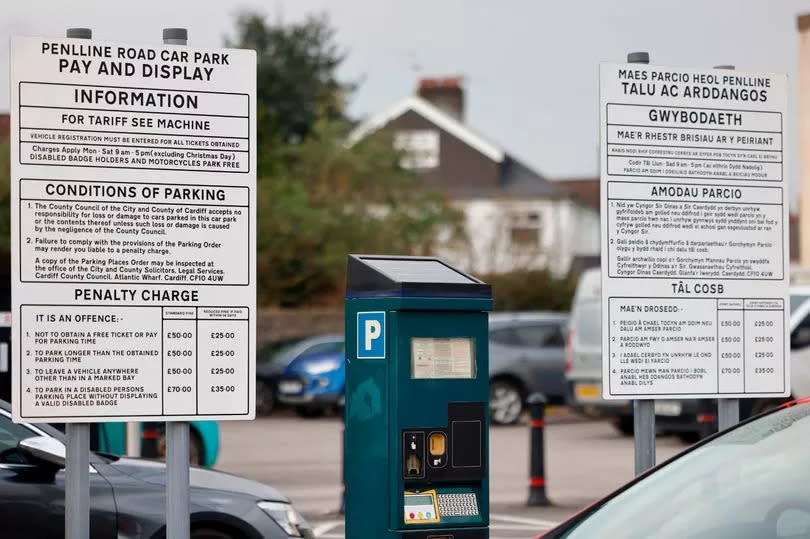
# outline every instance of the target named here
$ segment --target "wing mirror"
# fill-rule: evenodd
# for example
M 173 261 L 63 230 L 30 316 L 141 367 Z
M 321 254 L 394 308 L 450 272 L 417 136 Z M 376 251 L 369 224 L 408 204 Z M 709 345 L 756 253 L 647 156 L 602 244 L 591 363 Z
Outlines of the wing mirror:
M 54 438 L 43 436 L 25 438 L 18 443 L 19 450 L 38 464 L 45 464 L 50 467 L 63 468 L 65 465 L 66 451 L 64 444 L 60 441 Z

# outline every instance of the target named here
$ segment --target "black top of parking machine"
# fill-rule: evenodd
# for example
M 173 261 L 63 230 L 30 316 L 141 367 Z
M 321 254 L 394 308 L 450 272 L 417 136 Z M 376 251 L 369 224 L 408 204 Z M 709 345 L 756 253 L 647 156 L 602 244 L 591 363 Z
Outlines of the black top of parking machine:
M 491 286 L 457 269 L 434 257 L 371 255 L 349 255 L 347 277 L 347 297 L 441 297 L 464 298 L 491 298 Z

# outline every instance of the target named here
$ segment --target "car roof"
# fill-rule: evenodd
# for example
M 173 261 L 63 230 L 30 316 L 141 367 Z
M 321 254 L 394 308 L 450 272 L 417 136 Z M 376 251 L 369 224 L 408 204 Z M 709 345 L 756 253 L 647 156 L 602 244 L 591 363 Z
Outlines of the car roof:
M 810 295 L 810 285 L 799 285 L 797 286 L 791 286 L 789 289 L 789 293 L 792 295 Z
M 345 338 L 343 334 L 333 334 L 321 334 L 308 337 L 305 338 L 296 343 L 296 346 L 307 346 L 324 342 L 342 342 Z
M 489 319 L 490 323 L 495 324 L 504 324 L 512 322 L 559 322 L 567 320 L 568 317 L 567 313 L 548 311 L 524 311 L 522 312 L 499 312 L 490 314 Z

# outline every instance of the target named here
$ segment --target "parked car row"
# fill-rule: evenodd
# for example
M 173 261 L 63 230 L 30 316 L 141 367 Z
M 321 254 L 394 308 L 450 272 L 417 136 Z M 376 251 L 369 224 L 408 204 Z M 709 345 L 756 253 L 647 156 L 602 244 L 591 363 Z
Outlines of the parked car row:
M 602 399 L 601 275 L 598 267 L 584 272 L 580 278 L 574 298 L 570 317 L 560 313 L 495 313 L 490 316 L 489 349 L 491 421 L 495 424 L 505 425 L 517 423 L 524 410 L 527 397 L 534 392 L 542 392 L 551 404 L 565 404 L 582 413 L 610 417 L 621 433 L 631 435 L 633 431 L 632 406 L 630 401 Z M 263 349 L 259 355 L 257 391 L 257 413 L 268 413 L 277 405 L 292 406 L 302 417 L 318 416 L 328 409 L 340 410 L 343 404 L 345 385 L 345 351 L 342 334 L 322 335 Z M 717 430 L 717 406 L 715 400 L 662 400 L 655 403 L 658 431 L 679 435 L 687 442 L 693 442 Z M 810 286 L 792 288 L 790 305 L 791 381 L 793 398 L 810 394 Z M 740 417 L 747 418 L 777 405 L 789 399 L 742 399 Z
M 567 315 L 558 313 L 497 313 L 490 316 L 490 401 L 492 422 L 496 424 L 512 424 L 518 421 L 525 407 L 526 398 L 533 392 L 542 392 L 552 404 L 564 404 L 566 394 L 566 383 L 564 375 L 564 350 Z M 268 347 L 259 352 L 257 371 L 257 414 L 267 414 L 279 405 L 291 407 L 302 417 L 315 417 L 330 409 L 340 410 L 343 406 L 346 377 L 344 336 L 339 334 L 328 334 L 308 338 L 280 346 Z

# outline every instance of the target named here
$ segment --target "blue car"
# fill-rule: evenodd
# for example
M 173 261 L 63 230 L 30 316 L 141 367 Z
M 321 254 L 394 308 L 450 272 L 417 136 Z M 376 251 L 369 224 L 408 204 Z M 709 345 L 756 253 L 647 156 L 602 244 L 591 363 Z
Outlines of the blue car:
M 316 417 L 322 415 L 327 409 L 339 409 L 344 405 L 345 377 L 345 351 L 344 336 L 335 334 L 327 337 L 316 350 L 307 351 L 293 359 L 284 369 L 278 380 L 277 391 L 279 401 L 293 407 L 301 417 Z

